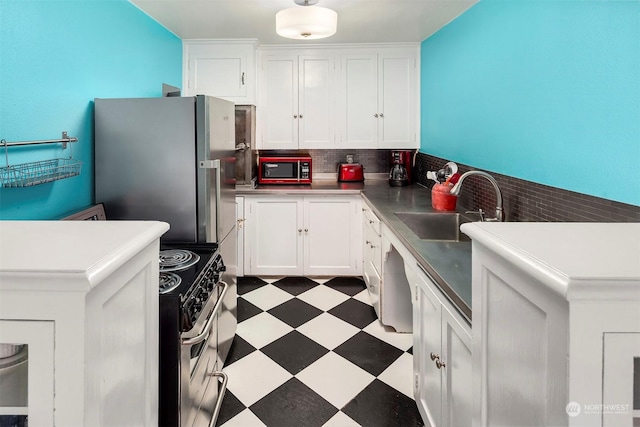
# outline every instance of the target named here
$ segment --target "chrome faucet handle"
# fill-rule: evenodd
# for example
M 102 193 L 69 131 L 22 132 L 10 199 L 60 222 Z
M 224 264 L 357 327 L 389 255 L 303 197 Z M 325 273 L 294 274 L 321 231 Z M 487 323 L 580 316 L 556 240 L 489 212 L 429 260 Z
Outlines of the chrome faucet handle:
M 483 177 L 489 181 L 492 185 L 495 191 L 496 195 L 496 217 L 491 219 L 487 219 L 487 221 L 491 221 L 502 222 L 504 218 L 503 204 L 502 195 L 497 182 L 492 176 L 485 172 L 476 170 L 471 170 L 461 175 L 458 181 L 450 190 L 450 194 L 454 195 L 459 196 L 462 184 L 467 177 L 471 175 L 478 175 Z
M 492 218 L 484 218 L 483 221 L 488 222 L 502 222 L 504 221 L 504 217 L 503 210 L 500 208 L 496 208 L 496 217 Z
M 466 211 L 465 214 L 475 214 L 479 215 L 481 223 L 485 221 L 485 212 L 481 209 L 476 210 L 478 211 Z

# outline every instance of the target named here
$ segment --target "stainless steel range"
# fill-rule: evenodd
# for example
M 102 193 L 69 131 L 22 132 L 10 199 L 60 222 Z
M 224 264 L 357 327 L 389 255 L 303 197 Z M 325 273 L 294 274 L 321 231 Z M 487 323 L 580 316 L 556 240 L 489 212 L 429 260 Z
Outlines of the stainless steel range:
M 226 388 L 227 376 L 221 371 L 225 355 L 219 352 L 218 322 L 224 314 L 222 307 L 229 285 L 221 279 L 226 268 L 216 243 L 161 244 L 160 259 L 160 292 L 159 405 L 159 426 L 209 426 L 215 424 Z

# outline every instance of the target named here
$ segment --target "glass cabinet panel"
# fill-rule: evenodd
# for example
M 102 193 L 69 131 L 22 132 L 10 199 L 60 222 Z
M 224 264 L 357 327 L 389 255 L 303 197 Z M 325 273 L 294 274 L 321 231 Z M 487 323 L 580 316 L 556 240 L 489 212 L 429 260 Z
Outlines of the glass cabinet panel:
M 0 427 L 22 427 L 27 425 L 28 371 L 28 345 L 21 343 L 0 343 Z
M 54 367 L 54 330 L 52 321 L 0 320 L 0 427 L 25 427 L 29 424 L 36 426 L 48 426 L 53 425 L 54 404 L 54 385 L 53 381 Z
M 594 405 L 593 408 L 587 407 L 585 409 L 601 410 L 603 425 L 615 425 L 640 426 L 640 333 L 604 333 L 604 365 L 602 405 Z

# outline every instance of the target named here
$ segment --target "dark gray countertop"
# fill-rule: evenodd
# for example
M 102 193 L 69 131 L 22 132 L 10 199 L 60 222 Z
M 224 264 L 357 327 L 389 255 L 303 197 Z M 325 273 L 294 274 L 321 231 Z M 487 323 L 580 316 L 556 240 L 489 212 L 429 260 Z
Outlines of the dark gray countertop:
M 471 242 L 450 242 L 421 240 L 396 216 L 394 212 L 435 212 L 431 206 L 431 193 L 429 189 L 416 184 L 404 187 L 390 187 L 387 180 L 367 180 L 363 183 L 340 183 L 333 180 L 316 180 L 310 185 L 260 186 L 256 188 L 240 187 L 236 189 L 237 195 L 311 195 L 334 194 L 338 191 L 342 194 L 362 194 L 379 218 L 394 234 L 415 258 L 418 264 L 436 283 L 465 319 L 471 324 Z
M 362 194 L 373 208 L 376 214 L 405 246 L 415 258 L 418 264 L 436 283 L 465 319 L 471 324 L 471 242 L 451 242 L 422 240 L 412 231 L 396 216 L 394 212 L 434 212 L 431 203 L 431 193 L 429 189 L 416 184 L 404 187 L 390 187 L 387 182 L 380 184 L 365 185 Z

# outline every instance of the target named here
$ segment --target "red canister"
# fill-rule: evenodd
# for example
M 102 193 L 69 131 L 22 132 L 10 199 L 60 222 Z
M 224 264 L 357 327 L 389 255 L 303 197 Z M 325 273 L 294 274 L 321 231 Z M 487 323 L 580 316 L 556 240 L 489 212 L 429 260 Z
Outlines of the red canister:
M 436 183 L 432 189 L 432 206 L 435 210 L 442 211 L 455 211 L 457 202 L 457 196 L 449 193 L 453 185 L 448 183 L 442 184 Z

